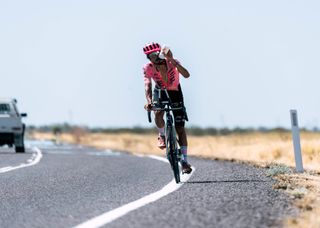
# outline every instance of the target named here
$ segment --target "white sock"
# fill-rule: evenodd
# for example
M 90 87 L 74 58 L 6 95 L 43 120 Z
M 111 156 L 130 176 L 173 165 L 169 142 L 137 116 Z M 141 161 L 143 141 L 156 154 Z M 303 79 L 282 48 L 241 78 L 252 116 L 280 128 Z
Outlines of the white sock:
M 187 146 L 181 146 L 180 148 L 182 153 L 183 159 L 184 161 L 188 163 L 187 158 Z

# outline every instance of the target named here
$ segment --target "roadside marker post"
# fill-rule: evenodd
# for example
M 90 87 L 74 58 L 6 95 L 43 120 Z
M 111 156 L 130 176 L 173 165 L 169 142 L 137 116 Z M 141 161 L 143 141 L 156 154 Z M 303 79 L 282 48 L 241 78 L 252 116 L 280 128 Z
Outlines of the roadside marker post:
M 292 133 L 292 138 L 293 142 L 295 159 L 296 169 L 297 172 L 302 172 L 304 171 L 303 167 L 301 151 L 300 138 L 300 132 L 298 124 L 298 117 L 297 110 L 290 110 L 291 119 Z

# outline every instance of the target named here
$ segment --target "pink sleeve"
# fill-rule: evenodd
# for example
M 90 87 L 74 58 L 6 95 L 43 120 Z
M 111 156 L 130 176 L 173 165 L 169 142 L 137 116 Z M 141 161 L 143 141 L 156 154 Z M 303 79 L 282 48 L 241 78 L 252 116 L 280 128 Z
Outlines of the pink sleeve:
M 151 104 L 152 98 L 152 82 L 151 77 L 150 70 L 148 66 L 149 65 L 145 65 L 143 68 L 144 76 L 145 92 L 146 98 L 149 104 L 150 102 Z

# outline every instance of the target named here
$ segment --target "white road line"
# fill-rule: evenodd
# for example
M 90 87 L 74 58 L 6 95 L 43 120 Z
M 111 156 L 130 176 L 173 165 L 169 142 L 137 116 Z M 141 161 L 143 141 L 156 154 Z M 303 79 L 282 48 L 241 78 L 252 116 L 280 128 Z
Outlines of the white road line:
M 176 184 L 174 178 L 170 183 L 165 186 L 160 190 L 139 199 L 130 203 L 124 205 L 113 210 L 109 211 L 105 213 L 76 226 L 75 228 L 87 228 L 100 227 L 109 223 L 125 215 L 130 212 L 135 210 L 148 204 L 154 202 L 167 195 L 179 189 L 184 183 Z M 187 174 L 181 175 L 181 182 L 186 182 L 191 177 L 195 170 L 193 166 L 193 171 L 191 174 Z M 167 163 L 167 159 L 160 157 L 151 155 L 153 156 L 148 156 L 148 157 L 162 161 Z
M 148 157 L 161 161 L 166 162 L 164 163 L 169 163 L 168 159 L 166 159 L 166 158 L 153 155 L 149 155 Z
M 43 155 L 40 149 L 36 147 L 31 148 L 33 149 L 35 153 L 33 153 L 31 158 L 27 160 L 27 163 L 21 163 L 20 165 L 16 166 L 11 166 L 0 168 L 0 173 L 3 173 L 11 171 L 18 169 L 27 167 L 35 165 L 40 161 Z

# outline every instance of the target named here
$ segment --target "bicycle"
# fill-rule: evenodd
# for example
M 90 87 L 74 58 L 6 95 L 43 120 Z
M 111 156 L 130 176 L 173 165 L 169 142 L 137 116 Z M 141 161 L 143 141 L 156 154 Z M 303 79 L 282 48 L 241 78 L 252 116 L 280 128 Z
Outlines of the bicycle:
M 157 103 L 153 103 L 152 106 L 151 110 L 156 111 L 164 111 L 166 115 L 165 128 L 166 150 L 166 154 L 174 174 L 174 177 L 177 184 L 180 182 L 180 168 L 179 163 L 181 160 L 181 151 L 178 145 L 179 145 L 176 135 L 176 133 L 173 122 L 173 118 L 171 112 L 175 110 L 183 109 L 185 107 L 184 106 L 176 108 L 172 107 L 172 103 L 168 93 L 166 89 L 161 89 L 166 92 L 165 93 L 168 99 L 167 101 L 161 101 L 161 97 L 159 98 L 159 102 Z M 151 117 L 151 111 L 148 111 L 148 119 L 150 123 L 152 122 Z

